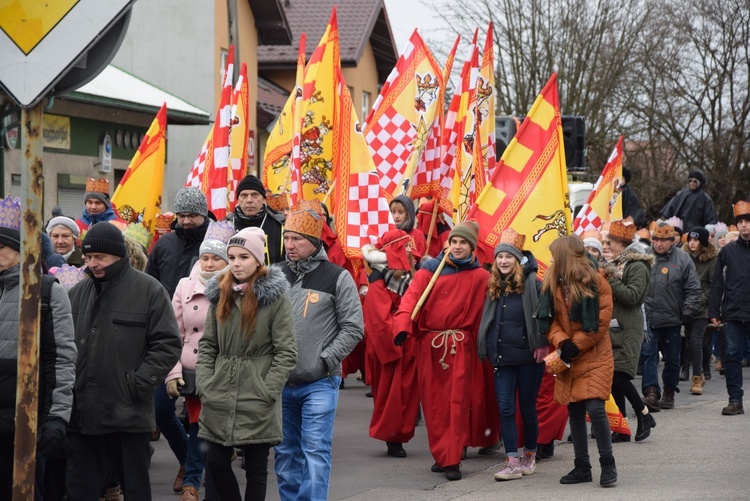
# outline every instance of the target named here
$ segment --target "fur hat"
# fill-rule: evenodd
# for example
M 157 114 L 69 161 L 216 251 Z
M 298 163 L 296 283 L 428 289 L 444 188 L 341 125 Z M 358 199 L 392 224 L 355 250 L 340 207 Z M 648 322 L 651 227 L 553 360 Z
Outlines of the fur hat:
M 709 233 L 707 229 L 703 227 L 698 227 L 691 229 L 687 235 L 688 239 L 694 239 L 699 241 L 704 248 L 708 246 L 709 242 Z
M 10 196 L 0 201 L 0 244 L 9 247 L 17 252 L 20 252 L 20 235 L 21 207 L 20 198 L 11 198 Z
M 742 201 L 737 201 L 733 206 L 733 212 L 735 220 L 736 225 L 740 219 L 745 219 L 750 220 L 750 202 Z
M 177 214 L 182 214 L 186 213 L 191 214 L 198 214 L 205 217 L 208 217 L 208 207 L 205 195 L 196 187 L 185 187 L 178 191 L 175 197 L 174 206 L 174 212 Z
M 84 197 L 84 203 L 89 199 L 93 198 L 98 200 L 105 204 L 109 208 L 111 207 L 109 195 L 109 181 L 105 178 L 96 179 L 88 178 L 86 183 Z
M 621 241 L 629 244 L 635 239 L 636 231 L 636 226 L 631 217 L 629 217 L 622 220 L 615 220 L 611 222 L 608 236 L 611 238 L 615 238 Z
M 513 228 L 507 228 L 500 234 L 500 242 L 496 247 L 494 253 L 495 258 L 501 252 L 505 252 L 509 253 L 520 263 L 523 257 L 522 252 L 523 253 L 526 236 L 518 233 Z
M 81 247 L 83 254 L 94 253 L 102 253 L 122 257 L 127 257 L 128 255 L 123 236 L 121 231 L 115 226 L 106 222 L 100 222 L 90 227 L 87 232 L 85 237 L 82 242 Z
M 78 226 L 73 219 L 65 216 L 59 216 L 51 219 L 48 223 L 46 230 L 47 234 L 49 235 L 52 229 L 57 226 L 63 226 L 69 229 L 73 235 L 77 239 L 80 235 L 80 230 Z
M 652 239 L 665 239 L 674 240 L 677 234 L 673 226 L 663 221 L 658 223 L 652 234 Z
M 479 226 L 477 222 L 472 220 L 467 220 L 457 224 L 450 233 L 448 241 L 450 241 L 454 237 L 460 237 L 466 240 L 471 245 L 472 251 L 476 249 L 478 236 Z
M 236 190 L 236 199 L 239 200 L 239 196 L 243 190 L 251 190 L 259 192 L 266 199 L 266 190 L 261 181 L 256 176 L 252 175 L 246 175 L 238 184 Z
M 229 247 L 241 247 L 249 251 L 257 260 L 262 266 L 265 262 L 266 233 L 261 229 L 256 227 L 247 227 L 230 238 L 226 247 L 228 252 Z

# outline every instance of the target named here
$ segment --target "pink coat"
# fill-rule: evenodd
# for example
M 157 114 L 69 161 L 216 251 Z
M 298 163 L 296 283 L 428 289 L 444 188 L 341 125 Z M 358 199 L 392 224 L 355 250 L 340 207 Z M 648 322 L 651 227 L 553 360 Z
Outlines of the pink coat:
M 172 300 L 172 304 L 183 344 L 182 354 L 176 365 L 168 375 L 165 381 L 181 378 L 183 368 L 190 370 L 195 370 L 198 353 L 198 345 L 203 333 L 204 326 L 209 307 L 209 302 L 205 296 L 205 286 L 200 280 L 200 260 L 193 267 L 189 277 L 182 278 L 178 284 Z

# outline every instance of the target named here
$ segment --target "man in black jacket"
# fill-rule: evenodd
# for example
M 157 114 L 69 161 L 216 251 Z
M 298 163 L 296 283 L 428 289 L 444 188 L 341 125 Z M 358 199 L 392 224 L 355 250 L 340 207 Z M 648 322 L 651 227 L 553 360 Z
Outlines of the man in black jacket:
M 262 183 L 256 176 L 248 175 L 239 182 L 236 191 L 237 204 L 234 213 L 234 226 L 236 231 L 249 227 L 257 227 L 262 229 L 266 234 L 265 265 L 271 265 L 285 260 L 285 252 L 283 244 L 283 231 L 285 216 L 269 208 L 265 202 L 266 198 L 266 191 Z
M 622 213 L 623 219 L 630 217 L 632 218 L 638 229 L 647 226 L 647 219 L 644 213 L 637 197 L 630 185 L 630 181 L 632 177 L 632 173 L 630 169 L 623 167 L 622 171 L 624 183 L 621 188 L 622 208 Z
M 714 224 L 719 221 L 712 198 L 705 192 L 706 178 L 702 170 L 697 169 L 689 173 L 689 183 L 688 187 L 680 191 L 661 209 L 661 213 L 664 219 L 670 218 L 675 216 L 683 220 L 683 224 L 682 228 L 686 230 L 696 227 L 704 227 L 708 224 Z
M 150 501 L 151 497 L 149 472 L 150 456 L 150 434 L 155 428 L 153 394 L 180 357 L 182 344 L 170 300 L 161 284 L 153 278 L 131 268 L 121 231 L 111 224 L 99 223 L 90 228 L 80 247 L 88 260 L 87 277 L 69 291 L 78 351 L 73 410 L 68 428 L 75 452 L 68 462 L 66 481 L 69 498 L 76 500 L 97 499 L 112 472 L 120 479 L 126 500 Z
M 722 359 L 725 371 L 729 403 L 722 411 L 722 415 L 733 415 L 744 414 L 743 403 L 743 379 L 741 361 L 744 343 L 750 336 L 750 280 L 750 202 L 740 201 L 733 206 L 735 219 L 740 235 L 737 240 L 724 246 L 719 253 L 714 273 L 709 304 L 709 316 L 711 323 L 718 326 L 723 322 L 726 345 L 725 355 Z

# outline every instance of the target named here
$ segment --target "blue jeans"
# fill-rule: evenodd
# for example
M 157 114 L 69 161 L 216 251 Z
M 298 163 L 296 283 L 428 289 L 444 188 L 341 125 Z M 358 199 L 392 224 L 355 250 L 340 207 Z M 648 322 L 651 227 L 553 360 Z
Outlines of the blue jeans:
M 743 380 L 741 362 L 743 354 L 743 349 L 745 341 L 750 337 L 750 321 L 739 322 L 731 321 L 724 322 L 724 332 L 726 343 L 726 347 L 724 357 L 722 361 L 724 367 L 726 379 L 726 385 L 730 402 L 735 402 L 742 403 L 744 394 L 742 386 Z
M 292 386 L 286 384 L 282 392 L 283 441 L 275 449 L 275 469 L 278 482 L 279 493 L 281 501 L 303 500 L 310 501 L 327 500 L 331 466 L 331 449 L 334 421 L 339 395 L 340 376 L 327 376 L 316 381 Z
M 502 438 L 507 457 L 518 457 L 518 436 L 515 417 L 516 403 L 516 393 L 518 397 L 518 401 L 524 425 L 524 447 L 526 451 L 536 451 L 539 427 L 536 407 L 537 397 L 544 370 L 544 364 L 533 363 L 529 364 L 504 366 L 495 369 L 495 388 L 499 409 Z
M 644 390 L 649 387 L 653 387 L 662 392 L 658 381 L 658 352 L 661 351 L 664 356 L 664 366 L 662 377 L 665 389 L 671 389 L 679 393 L 678 389 L 680 366 L 681 338 L 680 333 L 681 325 L 656 328 L 649 327 L 650 335 L 644 340 L 641 350 L 642 372 L 642 389 Z

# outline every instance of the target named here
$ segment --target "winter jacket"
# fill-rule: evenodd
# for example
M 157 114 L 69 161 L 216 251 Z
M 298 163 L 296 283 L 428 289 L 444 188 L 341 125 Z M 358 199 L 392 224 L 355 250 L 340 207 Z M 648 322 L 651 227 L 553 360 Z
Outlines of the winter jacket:
M 683 230 L 688 231 L 693 228 L 698 227 L 704 227 L 708 224 L 714 224 L 719 221 L 712 198 L 704 191 L 705 177 L 702 178 L 700 186 L 694 190 L 687 188 L 681 190 L 661 209 L 661 213 L 664 218 L 668 218 L 676 216 L 683 220 Z
M 254 216 L 246 216 L 241 210 L 239 205 L 236 206 L 234 213 L 234 227 L 237 232 L 248 227 L 257 227 L 262 229 L 266 233 L 267 245 L 266 265 L 270 265 L 278 263 L 283 263 L 285 259 L 285 250 L 283 244 L 283 232 L 285 220 L 285 216 L 264 205 L 260 212 Z
M 642 307 L 648 288 L 651 267 L 654 261 L 654 257 L 641 251 L 641 247 L 637 244 L 631 244 L 623 253 L 615 257 L 614 263 L 617 267 L 617 272 L 609 275 L 608 280 L 612 290 L 613 302 L 612 325 L 609 331 L 612 346 L 614 361 L 614 371 L 626 373 L 631 379 L 636 376 L 637 367 L 644 335 L 644 324 Z
M 157 279 L 166 288 L 168 297 L 172 298 L 180 279 L 189 276 L 193 266 L 199 257 L 200 246 L 204 238 L 210 222 L 209 218 L 205 218 L 204 224 L 194 228 L 184 228 L 178 225 L 176 221 L 172 224 L 173 231 L 161 236 L 153 246 L 147 264 L 146 273 Z
M 71 266 L 80 267 L 84 266 L 85 263 L 81 249 L 77 244 L 74 249 L 70 255 L 66 258 L 66 263 Z
M 189 277 L 181 279 L 172 299 L 172 304 L 183 346 L 180 359 L 167 376 L 166 381 L 182 378 L 182 369 L 195 370 L 199 347 L 199 342 L 202 336 L 209 308 L 209 303 L 205 296 L 205 285 L 200 279 L 200 261 L 195 263 Z
M 75 376 L 75 363 L 77 351 L 74 340 L 73 325 L 67 293 L 56 281 L 51 287 L 49 302 L 50 312 L 42 304 L 39 362 L 40 366 L 38 403 L 39 407 L 38 419 L 40 424 L 52 417 L 68 422 L 73 402 L 73 387 Z M 0 272 L 0 434 L 14 434 L 15 424 L 19 323 L 20 279 L 20 265 Z M 53 280 L 50 276 L 45 279 Z
M 564 340 L 572 340 L 581 353 L 571 361 L 570 368 L 559 374 L 556 378 L 554 397 L 555 402 L 566 405 L 571 402 L 576 402 L 594 398 L 604 400 L 609 399 L 614 369 L 612 347 L 609 335 L 609 329 L 613 307 L 611 288 L 605 278 L 599 274 L 597 288 L 599 295 L 599 329 L 595 332 L 583 332 L 581 322 L 570 320 L 570 309 L 566 303 L 562 287 L 557 287 L 554 299 L 554 310 L 555 314 L 546 337 L 552 346 L 559 349 Z
M 750 321 L 750 242 L 741 238 L 726 245 L 720 250 L 715 267 L 711 289 L 709 312 L 709 318 L 717 318 L 723 321 Z
M 356 346 L 364 337 L 363 318 L 361 304 L 357 290 L 351 275 L 342 268 L 328 262 L 326 252 L 321 248 L 309 258 L 294 262 L 288 260 L 283 270 L 291 286 L 290 297 L 294 314 L 298 353 L 297 364 L 288 381 L 290 385 L 312 382 L 329 375 L 341 374 L 340 363 Z
M 701 291 L 700 283 L 691 259 L 683 250 L 673 246 L 665 255 L 657 255 L 651 247 L 647 252 L 655 257 L 654 264 L 651 269 L 648 288 L 645 303 L 645 309 L 649 327 L 657 328 L 682 325 L 682 314 L 696 315 L 700 310 Z
M 103 213 L 97 214 L 89 214 L 85 206 L 83 209 L 81 218 L 75 220 L 76 225 L 79 227 L 80 239 L 82 241 L 91 225 L 102 222 L 113 221 L 119 221 L 125 223 L 110 205 Z
M 280 268 L 270 266 L 268 275 L 257 279 L 252 287 L 258 301 L 256 326 L 250 338 L 242 329 L 240 308 L 242 296 L 234 293 L 234 306 L 230 315 L 224 322 L 217 322 L 216 311 L 220 296 L 219 285 L 220 276 L 210 279 L 206 285 L 206 297 L 210 303 L 197 360 L 197 394 L 201 400 L 202 408 L 199 420 L 199 437 L 224 446 L 234 446 L 258 443 L 279 444 L 282 438 L 281 393 L 290 373 L 295 366 L 297 352 L 291 304 L 288 295 L 289 285 Z
M 708 318 L 708 310 L 711 291 L 711 287 L 719 251 L 714 245 L 709 243 L 708 247 L 700 254 L 696 256 L 688 250 L 688 253 L 693 261 L 701 287 L 701 298 L 699 306 L 700 311 L 693 316 L 696 318 L 704 319 Z
M 622 214 L 623 218 L 631 217 L 638 228 L 646 227 L 647 223 L 647 219 L 643 211 L 640 203 L 635 193 L 629 184 L 625 184 L 621 190 L 620 198 L 622 199 Z
M 132 268 L 128 259 L 123 258 L 107 267 L 104 279 L 97 279 L 87 270 L 88 277 L 69 290 L 78 352 L 73 411 L 69 426 L 70 431 L 93 435 L 112 433 L 145 433 L 155 429 L 152 393 L 164 380 L 179 358 L 182 346 L 176 321 L 165 288 L 152 277 Z
M 539 333 L 537 325 L 532 315 L 537 307 L 541 284 L 537 278 L 538 264 L 533 255 L 528 251 L 523 252 L 527 259 L 523 269 L 524 277 L 524 290 L 522 294 L 501 295 L 498 299 L 492 299 L 488 294 L 485 300 L 477 341 L 477 351 L 480 359 L 487 358 L 493 366 L 515 365 L 535 362 L 533 354 L 536 349 L 548 344 L 546 338 Z

